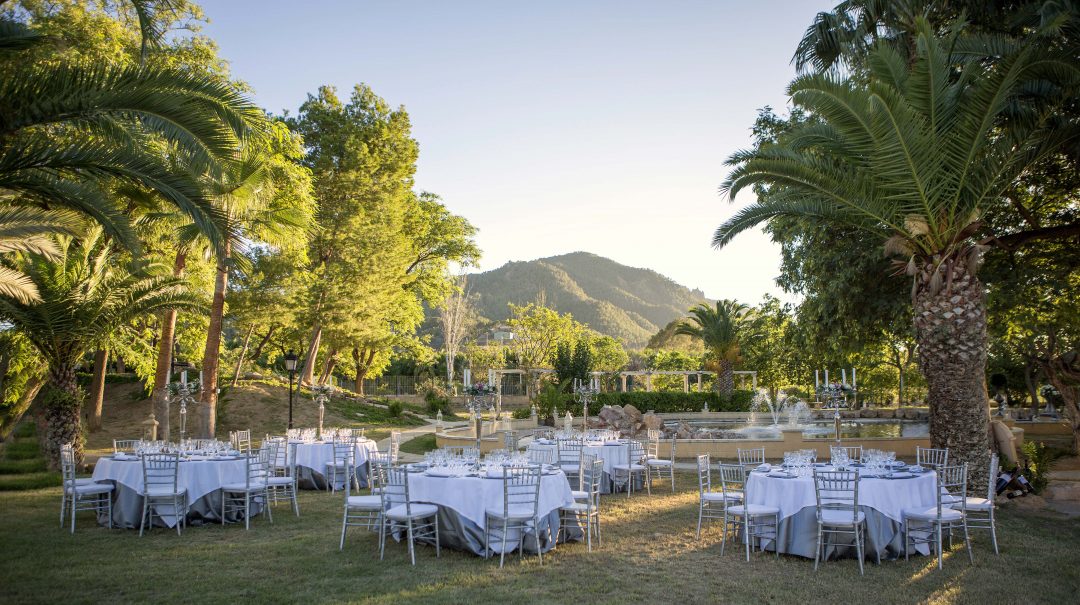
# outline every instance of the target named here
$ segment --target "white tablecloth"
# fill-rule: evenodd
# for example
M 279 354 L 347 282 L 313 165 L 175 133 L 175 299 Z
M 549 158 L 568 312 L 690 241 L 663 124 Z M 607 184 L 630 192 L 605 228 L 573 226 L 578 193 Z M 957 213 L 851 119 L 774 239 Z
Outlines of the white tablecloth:
M 332 442 L 317 442 L 313 443 L 299 442 L 296 445 L 296 464 L 310 469 L 320 475 L 325 474 L 328 464 L 333 462 L 334 453 Z M 361 466 L 367 463 L 371 454 L 378 451 L 376 442 L 369 439 L 358 440 L 355 452 L 355 465 Z
M 187 502 L 191 504 L 219 490 L 223 485 L 231 483 L 243 483 L 246 479 L 246 461 L 242 458 L 232 460 L 179 461 L 177 483 L 178 489 L 187 489 Z M 138 494 L 143 491 L 144 485 L 141 459 L 115 460 L 110 457 L 102 457 L 96 463 L 93 475 L 94 481 L 114 481 Z M 167 514 L 167 509 L 162 506 L 158 511 L 166 513 L 161 516 L 169 527 L 176 526 L 176 516 Z M 131 526 L 126 521 L 121 526 Z M 114 517 L 118 515 L 116 510 Z
M 429 476 L 419 472 L 409 472 L 410 500 L 418 502 L 424 502 L 451 509 L 483 529 L 485 525 L 485 510 L 490 509 L 503 510 L 503 482 L 501 478 L 474 477 L 456 477 L 450 478 Z M 563 472 L 557 470 L 554 474 L 542 475 L 539 495 L 538 514 L 541 518 L 558 509 L 574 503 L 568 480 Z
M 614 442 L 609 442 L 608 444 L 598 443 L 586 443 L 582 449 L 582 455 L 593 455 L 603 462 L 604 474 L 613 475 L 613 467 L 617 464 L 626 464 L 629 444 Z M 557 464 L 559 457 L 557 444 L 547 444 L 534 442 L 529 448 L 551 452 L 552 460 Z
M 902 521 L 902 510 L 906 508 L 928 508 L 936 506 L 936 474 L 932 471 L 906 479 L 860 478 L 858 489 L 859 506 L 869 507 L 897 522 Z M 750 473 L 747 482 L 749 503 L 779 507 L 781 520 L 797 513 L 805 507 L 816 507 L 816 496 L 812 477 L 782 478 L 768 477 L 766 473 L 755 471 Z

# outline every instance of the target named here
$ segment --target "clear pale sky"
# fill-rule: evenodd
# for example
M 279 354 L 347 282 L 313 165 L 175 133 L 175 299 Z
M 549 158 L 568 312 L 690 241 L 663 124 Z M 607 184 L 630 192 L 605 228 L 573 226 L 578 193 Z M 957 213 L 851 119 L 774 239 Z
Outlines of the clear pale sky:
M 712 297 L 755 303 L 767 292 L 788 300 L 774 284 L 779 262 L 778 248 L 759 232 L 746 233 L 721 252 L 709 247 L 713 230 L 737 208 L 717 193 L 728 169 L 722 163 L 732 152 L 747 146 L 758 107 L 786 108 L 785 88 L 795 72 L 789 61 L 799 39 L 817 12 L 831 8 L 837 0 L 715 1 L 403 1 L 399 2 L 236 0 L 202 0 L 210 23 L 203 32 L 215 39 L 236 76 L 252 84 L 258 103 L 275 113 L 296 109 L 319 85 L 332 84 L 346 97 L 354 83 L 365 82 L 393 105 L 405 105 L 421 150 L 416 182 L 419 189 L 438 193 L 450 209 L 476 224 L 484 271 L 505 264 L 584 249 L 628 265 L 651 268 Z M 743 193 L 737 203 L 749 203 L 752 194 Z

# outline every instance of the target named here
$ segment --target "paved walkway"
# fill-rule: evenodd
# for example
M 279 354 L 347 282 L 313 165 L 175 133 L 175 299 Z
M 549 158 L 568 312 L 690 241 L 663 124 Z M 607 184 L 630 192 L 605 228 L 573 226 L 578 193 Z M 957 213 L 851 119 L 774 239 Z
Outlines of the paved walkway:
M 436 423 L 432 421 L 425 425 L 401 430 L 401 443 L 403 444 L 416 438 L 428 434 L 435 434 Z M 401 452 L 398 457 L 401 462 L 416 462 L 424 460 L 422 455 L 412 454 Z M 451 422 L 443 421 L 443 428 L 452 428 L 466 426 L 468 421 L 457 421 Z M 386 451 L 389 447 L 389 437 L 377 442 L 377 447 L 381 450 Z

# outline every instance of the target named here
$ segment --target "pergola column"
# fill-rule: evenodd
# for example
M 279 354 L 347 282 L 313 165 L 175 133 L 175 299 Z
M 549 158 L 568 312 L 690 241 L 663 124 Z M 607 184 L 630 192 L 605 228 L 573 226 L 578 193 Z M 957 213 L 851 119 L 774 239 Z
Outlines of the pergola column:
M 621 388 L 621 392 L 627 392 L 627 375 L 624 373 L 620 373 Z
M 683 378 L 683 383 L 684 393 L 689 393 L 689 375 L 684 373 Z

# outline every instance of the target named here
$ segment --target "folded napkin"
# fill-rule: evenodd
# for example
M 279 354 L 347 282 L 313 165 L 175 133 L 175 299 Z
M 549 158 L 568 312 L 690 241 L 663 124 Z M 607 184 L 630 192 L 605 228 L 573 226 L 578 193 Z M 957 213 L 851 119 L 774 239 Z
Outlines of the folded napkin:
M 771 464 L 767 463 L 763 463 L 757 467 L 757 470 L 761 471 L 766 472 L 770 471 L 772 469 Z

